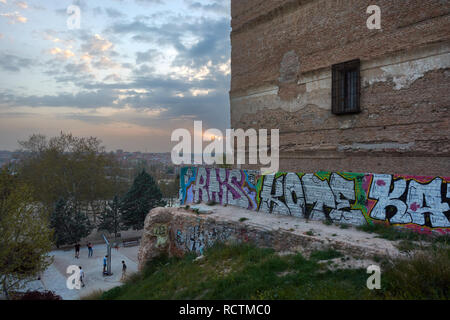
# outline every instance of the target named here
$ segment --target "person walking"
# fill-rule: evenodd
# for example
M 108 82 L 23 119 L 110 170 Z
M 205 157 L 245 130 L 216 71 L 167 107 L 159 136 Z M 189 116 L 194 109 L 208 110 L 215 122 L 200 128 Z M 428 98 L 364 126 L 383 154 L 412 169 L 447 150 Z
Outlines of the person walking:
M 105 257 L 104 255 L 103 262 L 103 272 L 104 276 L 106 274 L 107 266 L 107 259 L 108 255 L 106 255 Z
M 123 262 L 122 260 L 122 274 L 121 281 L 124 281 L 126 277 L 126 273 L 127 267 L 124 260 Z
M 80 282 L 83 288 L 84 286 L 85 288 L 84 279 L 85 275 L 84 271 L 81 266 L 79 266 L 80 272 Z
M 93 247 L 92 243 L 89 242 L 87 245 L 88 249 L 88 257 L 92 257 L 93 255 Z
M 80 244 L 78 243 L 76 243 L 75 248 L 75 258 L 79 259 L 80 248 Z

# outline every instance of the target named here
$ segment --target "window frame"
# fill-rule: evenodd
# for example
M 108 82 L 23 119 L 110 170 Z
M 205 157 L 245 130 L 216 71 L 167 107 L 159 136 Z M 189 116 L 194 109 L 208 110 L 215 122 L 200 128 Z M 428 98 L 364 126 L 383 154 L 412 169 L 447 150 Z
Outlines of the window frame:
M 359 59 L 349 61 L 332 65 L 332 113 L 336 115 L 356 114 L 361 112 L 360 102 L 361 88 L 360 65 L 361 63 Z M 346 94 L 348 92 L 348 88 L 346 79 L 346 75 L 352 71 L 356 71 L 355 75 L 356 77 L 356 86 L 354 89 L 356 90 L 356 94 L 354 94 L 355 102 L 353 107 L 349 106 L 349 102 L 348 97 Z M 341 91 L 345 92 L 343 96 L 338 93 Z

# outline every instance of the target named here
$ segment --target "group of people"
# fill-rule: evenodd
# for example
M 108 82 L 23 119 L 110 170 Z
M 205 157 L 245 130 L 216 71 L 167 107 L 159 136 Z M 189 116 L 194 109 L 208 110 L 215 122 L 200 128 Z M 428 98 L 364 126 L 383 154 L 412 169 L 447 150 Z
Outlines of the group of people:
M 103 275 L 107 275 L 107 271 L 108 255 L 105 255 L 103 259 Z M 120 281 L 121 281 L 125 280 L 126 276 L 126 273 L 127 267 L 125 263 L 126 262 L 122 260 L 122 276 Z
M 103 259 L 103 275 L 107 275 L 108 257 L 108 255 L 105 255 Z M 126 275 L 127 267 L 125 263 L 126 262 L 122 260 L 122 276 L 120 281 L 122 281 L 126 279 Z M 85 275 L 84 271 L 81 266 L 79 266 L 80 272 L 80 282 L 83 288 L 85 285 L 84 281 Z M 88 256 L 89 258 L 93 256 L 93 247 L 92 243 L 89 242 L 87 245 L 88 251 Z M 79 243 L 76 243 L 75 248 L 75 258 L 79 259 L 80 250 L 80 246 L 81 247 Z
M 93 247 L 92 243 L 89 242 L 87 245 L 88 251 L 88 257 L 92 257 L 93 255 Z M 79 243 L 76 243 L 75 248 L 75 258 L 79 259 L 80 247 L 81 247 Z

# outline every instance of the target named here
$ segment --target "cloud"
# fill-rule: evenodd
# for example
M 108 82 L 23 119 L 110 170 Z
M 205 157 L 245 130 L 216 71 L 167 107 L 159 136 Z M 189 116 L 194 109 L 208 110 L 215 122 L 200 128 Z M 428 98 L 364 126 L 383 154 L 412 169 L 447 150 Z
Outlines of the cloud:
M 126 16 L 126 15 L 119 11 L 113 8 L 106 8 L 105 11 L 106 15 L 110 18 L 122 18 Z
M 93 63 L 93 66 L 99 69 L 107 69 L 120 68 L 120 64 L 119 64 L 115 62 L 109 58 L 105 56 L 102 56 L 101 58 Z
M 145 4 L 149 5 L 154 4 L 164 4 L 164 1 L 162 0 L 134 0 L 137 2 L 135 3 L 141 4 Z
M 195 10 L 199 10 L 207 12 L 211 12 L 222 15 L 226 15 L 229 16 L 230 14 L 230 1 L 216 0 L 212 1 L 212 3 L 204 4 L 201 3 L 197 1 L 186 0 L 185 2 L 187 3 L 189 8 Z
M 151 62 L 162 55 L 158 50 L 154 49 L 150 49 L 145 52 L 136 52 L 136 64 L 139 65 L 139 64 Z
M 122 79 L 118 74 L 114 73 L 113 74 L 109 74 L 109 75 L 103 78 L 103 82 L 107 82 L 109 81 L 116 82 L 120 82 Z
M 3 53 L 1 53 L 0 56 L 0 68 L 1 68 L 6 71 L 13 72 L 18 72 L 22 70 L 20 69 L 25 69 L 30 67 L 33 66 L 34 62 L 32 59 L 24 58 L 15 55 Z
M 18 12 L 13 12 L 11 13 L 4 13 L 0 14 L 0 16 L 2 16 L 8 19 L 10 24 L 21 23 L 25 23 L 29 20 L 27 18 L 23 16 Z
M 61 126 L 71 124 L 70 130 L 94 130 L 88 133 L 103 137 L 101 132 L 108 132 L 114 145 L 119 140 L 124 143 L 135 143 L 140 134 L 158 132 L 159 136 L 147 143 L 170 140 L 170 132 L 173 128 L 191 125 L 193 120 L 203 120 L 206 126 L 223 129 L 229 125 L 230 41 L 230 16 L 223 13 L 226 6 L 220 7 L 221 1 L 185 1 L 191 11 L 186 11 L 184 6 L 173 5 L 178 9 L 172 10 L 172 2 L 166 1 L 172 11 L 162 11 L 152 7 L 167 8 L 158 6 L 164 1 L 135 0 L 134 4 L 122 1 L 123 5 L 127 4 L 126 14 L 120 11 L 117 0 L 106 5 L 100 4 L 94 8 L 87 8 L 85 1 L 78 1 L 96 22 L 92 29 L 84 28 L 75 31 L 59 30 L 41 30 L 36 26 L 40 41 L 48 46 L 39 61 L 37 72 L 31 72 L 32 80 L 41 79 L 44 85 L 32 90 L 16 87 L 15 91 L 6 92 L 0 88 L 0 109 L 4 106 L 29 113 L 35 112 L 42 115 L 42 124 L 46 121 L 45 114 L 61 122 Z M 30 67 L 37 61 L 0 53 L 0 70 L 16 72 Z M 131 140 L 120 135 L 134 136 Z M 36 46 L 38 52 L 42 52 L 42 47 Z M 136 4 L 146 5 L 145 10 Z M 46 32 L 45 41 L 41 38 Z M 144 145 L 148 142 L 139 142 Z
M 90 37 L 87 42 L 82 45 L 81 48 L 83 51 L 91 55 L 95 55 L 102 54 L 107 51 L 113 48 L 114 47 L 113 43 L 103 38 L 98 34 L 94 34 L 96 35 Z
M 75 56 L 75 53 L 68 49 L 63 50 L 58 47 L 54 47 L 49 50 L 50 54 L 53 55 L 57 56 L 59 58 L 65 59 L 69 59 Z
M 28 8 L 28 4 L 26 2 L 22 1 L 17 1 L 16 0 L 15 5 L 23 9 L 27 9 Z

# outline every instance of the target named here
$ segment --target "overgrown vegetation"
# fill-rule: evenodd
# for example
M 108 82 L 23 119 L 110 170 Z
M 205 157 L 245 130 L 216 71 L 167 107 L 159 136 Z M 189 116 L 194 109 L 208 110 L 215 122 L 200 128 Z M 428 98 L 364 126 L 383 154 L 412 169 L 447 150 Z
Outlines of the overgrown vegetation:
M 242 299 L 401 299 L 405 298 L 424 299 L 448 299 L 449 272 L 450 264 L 448 252 L 436 251 L 434 258 L 428 259 L 418 256 L 409 262 L 401 260 L 382 267 L 382 290 L 372 291 L 365 286 L 368 276 L 365 269 L 330 271 L 322 261 L 336 258 L 342 256 L 338 251 L 330 250 L 313 252 L 308 260 L 300 254 L 280 256 L 271 249 L 262 249 L 247 245 L 235 245 L 231 246 L 219 245 L 205 251 L 204 258 L 195 262 L 195 255 L 188 255 L 181 259 L 175 258 L 160 257 L 148 263 L 143 272 L 132 276 L 127 283 L 102 294 L 101 299 Z
M 395 227 L 382 223 L 375 223 L 373 224 L 366 224 L 362 226 L 358 226 L 357 229 L 363 231 L 370 233 L 374 233 L 378 234 L 380 238 L 382 238 L 393 241 L 397 240 L 414 241 L 425 241 L 429 242 L 436 243 L 450 244 L 450 235 L 436 235 L 422 234 L 417 232 L 399 228 Z
M 51 264 L 51 259 L 48 255 L 52 245 L 52 232 L 49 227 L 48 220 L 48 212 L 40 205 L 35 202 L 32 189 L 21 181 L 7 167 L 0 170 L 0 289 L 8 299 L 9 293 L 19 289 L 27 282 L 36 278 L 38 274 L 47 268 Z
M 404 258 L 393 262 L 389 262 L 384 265 L 382 276 L 382 290 L 376 293 L 378 296 L 388 299 L 442 299 L 449 300 L 450 276 L 450 248 L 437 247 L 439 248 L 430 248 L 429 250 L 416 252 L 412 257 Z

